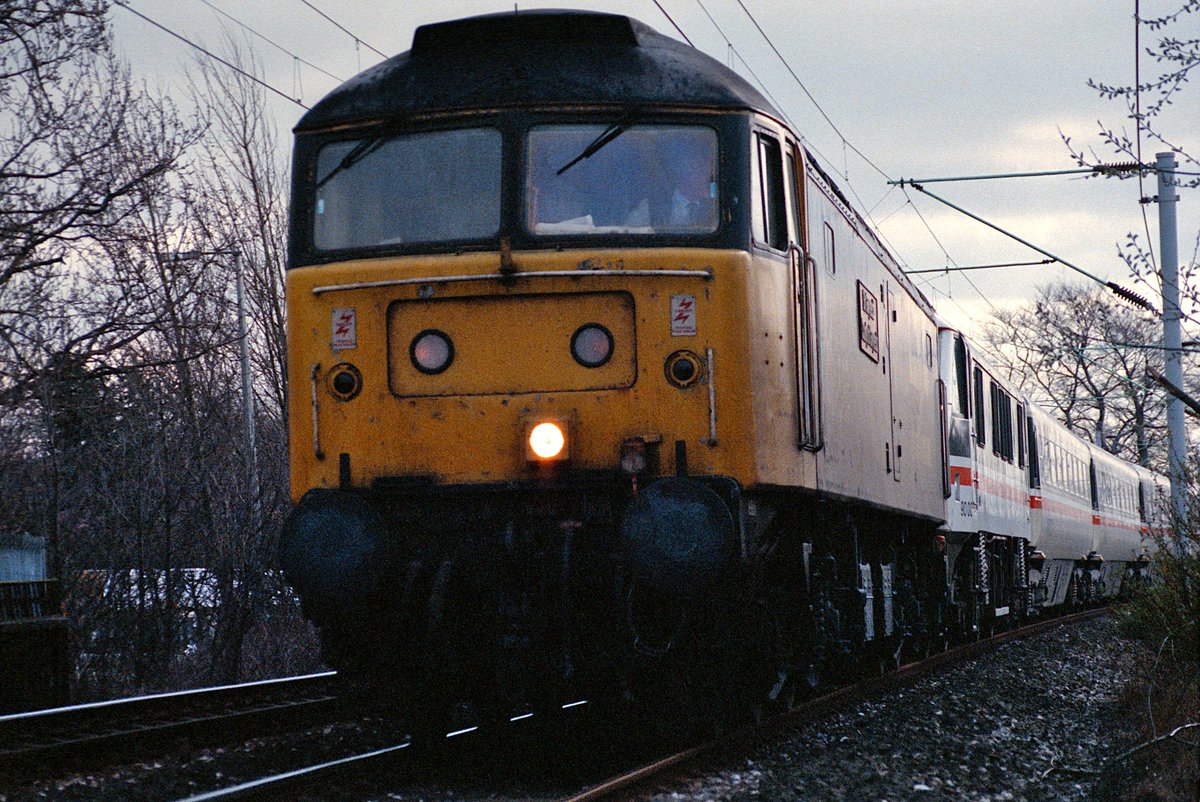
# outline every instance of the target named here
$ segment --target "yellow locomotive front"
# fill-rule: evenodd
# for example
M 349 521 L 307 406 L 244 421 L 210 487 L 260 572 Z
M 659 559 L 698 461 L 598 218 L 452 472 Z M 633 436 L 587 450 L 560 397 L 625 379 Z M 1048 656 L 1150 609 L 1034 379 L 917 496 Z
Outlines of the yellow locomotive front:
M 287 296 L 293 510 L 280 544 L 284 569 L 322 633 L 329 662 L 351 674 L 403 679 L 411 695 L 425 698 L 449 681 L 456 693 L 516 705 L 535 687 L 565 694 L 612 685 L 626 659 L 655 660 L 671 652 L 698 606 L 712 603 L 737 563 L 740 489 L 755 482 L 754 442 L 774 434 L 753 431 L 749 320 L 761 285 L 750 282 L 749 112 L 762 99 L 714 62 L 621 16 L 550 13 L 479 18 L 419 29 L 413 50 L 368 71 L 316 107 L 297 127 Z M 506 42 L 502 63 L 480 50 L 482 40 Z

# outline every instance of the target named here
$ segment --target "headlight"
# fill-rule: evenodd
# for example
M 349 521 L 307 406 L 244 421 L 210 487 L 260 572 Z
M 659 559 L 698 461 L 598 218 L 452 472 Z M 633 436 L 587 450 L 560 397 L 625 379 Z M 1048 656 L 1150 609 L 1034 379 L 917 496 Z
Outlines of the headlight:
M 410 356 L 415 367 L 424 374 L 437 374 L 446 370 L 453 360 L 454 354 L 453 344 L 448 335 L 435 329 L 428 329 L 421 332 L 414 337 L 410 347 Z
M 527 456 L 532 459 L 543 460 L 561 460 L 566 458 L 567 452 L 566 426 L 563 422 L 546 420 L 536 423 L 529 428 L 526 440 L 528 448 Z
M 609 360 L 613 352 L 614 342 L 612 335 L 604 326 L 593 323 L 583 325 L 573 334 L 570 345 L 571 351 L 575 360 L 584 367 L 593 368 L 601 366 Z

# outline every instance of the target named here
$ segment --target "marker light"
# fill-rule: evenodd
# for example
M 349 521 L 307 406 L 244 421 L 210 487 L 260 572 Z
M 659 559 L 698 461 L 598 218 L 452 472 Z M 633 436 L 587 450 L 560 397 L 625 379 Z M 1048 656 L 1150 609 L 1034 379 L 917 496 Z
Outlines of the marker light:
M 542 460 L 556 459 L 565 456 L 566 437 L 562 427 L 557 422 L 545 421 L 532 426 L 528 438 L 528 445 L 533 455 Z
M 344 401 L 352 400 L 362 390 L 362 379 L 361 372 L 354 366 L 348 363 L 337 364 L 330 372 L 329 387 L 334 396 Z
M 608 362 L 613 352 L 614 342 L 612 335 L 604 326 L 593 323 L 583 325 L 573 334 L 570 345 L 572 355 L 579 364 L 591 368 L 599 367 Z
M 636 475 L 646 470 L 646 443 L 643 437 L 633 437 L 623 440 L 621 447 L 620 465 L 623 472 L 630 475 Z
M 417 334 L 410 345 L 410 356 L 415 367 L 424 374 L 437 374 L 445 371 L 453 360 L 454 352 L 453 344 L 448 335 L 435 329 L 427 329 Z
M 687 388 L 698 382 L 702 376 L 703 364 L 699 356 L 687 350 L 680 350 L 668 355 L 664 365 L 664 371 L 667 381 L 674 386 L 681 389 Z

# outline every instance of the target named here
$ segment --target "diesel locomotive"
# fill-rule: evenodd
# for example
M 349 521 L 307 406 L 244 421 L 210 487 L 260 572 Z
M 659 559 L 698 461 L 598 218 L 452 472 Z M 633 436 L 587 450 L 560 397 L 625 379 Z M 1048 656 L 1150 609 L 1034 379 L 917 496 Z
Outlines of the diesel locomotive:
M 322 99 L 296 125 L 287 283 L 292 510 L 281 538 L 281 561 L 335 668 L 417 699 L 436 698 L 440 687 L 510 712 L 549 699 L 615 691 L 647 700 L 723 691 L 723 698 L 785 700 L 854 663 L 887 662 L 1060 605 L 1117 594 L 1145 570 L 1142 536 L 1157 523 L 1155 476 L 1103 454 L 1056 424 L 985 363 L 962 334 L 944 323 L 769 101 L 719 62 L 628 17 L 602 13 L 522 10 L 417 28 L 411 50 L 372 67 Z

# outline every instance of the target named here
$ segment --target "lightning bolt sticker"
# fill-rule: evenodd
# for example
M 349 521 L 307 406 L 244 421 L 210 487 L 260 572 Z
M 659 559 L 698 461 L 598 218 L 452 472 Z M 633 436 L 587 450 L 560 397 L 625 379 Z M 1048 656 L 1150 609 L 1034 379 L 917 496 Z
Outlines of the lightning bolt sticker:
M 332 332 L 331 345 L 334 351 L 353 349 L 357 347 L 356 332 L 356 314 L 354 308 L 337 308 L 332 311 Z
M 670 303 L 671 325 L 671 336 L 693 336 L 697 334 L 696 319 L 696 310 L 695 295 L 672 295 Z

